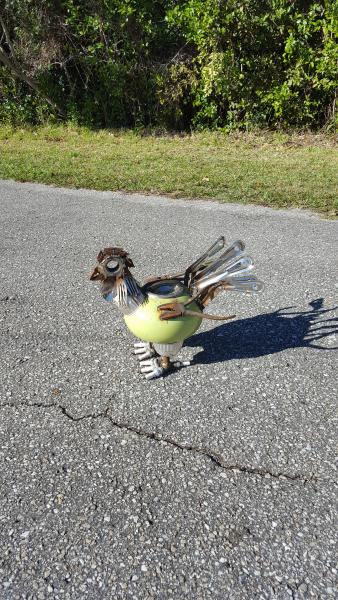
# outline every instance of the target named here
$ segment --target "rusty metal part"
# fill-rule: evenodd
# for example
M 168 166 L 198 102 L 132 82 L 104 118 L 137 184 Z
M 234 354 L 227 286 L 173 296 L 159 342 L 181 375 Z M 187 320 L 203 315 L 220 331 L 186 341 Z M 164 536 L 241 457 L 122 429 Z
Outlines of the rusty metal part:
M 237 315 L 224 316 L 220 316 L 212 315 L 188 309 L 186 307 L 184 304 L 173 302 L 174 303 L 169 303 L 158 306 L 157 309 L 160 314 L 159 315 L 160 320 L 167 320 L 187 315 L 206 319 L 211 320 L 221 321 L 233 319 Z
M 94 268 L 89 277 L 91 281 L 101 282 L 101 293 L 105 300 L 114 302 L 121 310 L 125 314 L 129 314 L 144 302 L 145 297 L 140 286 L 131 274 L 130 268 L 134 266 L 133 262 L 126 251 L 121 248 L 115 247 L 107 247 L 100 251 L 97 257 L 98 264 Z
M 185 307 L 194 302 L 195 302 L 199 305 L 201 309 L 205 308 L 217 296 L 223 291 L 235 291 L 245 293 L 260 292 L 264 286 L 262 282 L 257 279 L 255 275 L 244 275 L 242 276 L 237 276 L 228 280 L 219 282 L 206 287 L 200 291 L 196 291 L 189 302 L 185 303 Z
M 204 290 L 195 292 L 188 301 L 183 304 L 186 308 L 195 302 L 202 309 L 208 305 L 220 292 L 226 290 L 230 287 L 230 283 L 226 282 L 220 282 Z
M 159 312 L 159 316 L 160 320 L 166 320 L 174 318 L 183 316 L 185 313 L 185 308 L 184 304 L 176 302 L 172 302 L 161 305 L 157 307 L 157 311 Z M 200 313 L 195 313 L 198 314 Z
M 116 257 L 117 258 L 122 258 L 125 260 L 125 264 L 129 267 L 134 267 L 134 266 L 133 262 L 129 256 L 129 255 L 124 249 L 117 247 L 106 247 L 100 251 L 97 257 L 97 261 L 101 263 L 103 262 L 105 258 L 112 258 Z
M 200 293 L 196 295 L 196 299 L 201 307 L 205 308 L 209 303 L 213 301 L 215 297 L 219 295 L 223 291 L 229 289 L 229 283 L 225 282 L 221 282 L 210 287 Z
M 199 315 L 203 320 L 203 318 L 209 320 L 218 321 L 222 321 L 231 320 L 237 317 L 235 316 L 237 315 L 211 315 L 207 313 L 198 313 L 194 311 L 187 310 L 184 314 L 196 316 Z
M 129 269 L 135 266 L 133 262 L 126 251 L 121 248 L 111 247 L 107 247 L 100 251 L 97 257 L 98 264 L 94 268 L 90 274 L 89 278 L 93 281 L 103 281 L 129 275 L 130 273 Z
M 168 370 L 169 369 L 171 365 L 170 358 L 166 356 L 162 356 L 161 358 L 160 356 L 160 365 L 164 370 Z
M 99 264 L 97 267 L 96 265 L 89 275 L 89 279 L 92 281 L 99 281 L 104 279 L 104 277 L 103 272 L 102 274 Z

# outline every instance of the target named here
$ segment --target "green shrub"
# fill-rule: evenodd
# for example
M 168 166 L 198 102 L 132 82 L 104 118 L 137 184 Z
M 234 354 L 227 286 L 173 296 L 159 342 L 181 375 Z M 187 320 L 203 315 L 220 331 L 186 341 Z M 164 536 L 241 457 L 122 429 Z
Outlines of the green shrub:
M 338 124 L 336 106 L 338 82 L 338 0 L 168 0 L 46 0 L 43 4 L 37 0 L 6 0 L 0 15 L 9 33 L 11 44 L 1 35 L 0 51 L 11 57 L 13 52 L 22 71 L 36 82 L 38 93 L 4 66 L 0 67 L 0 121 L 14 124 L 43 122 L 52 117 L 96 127 L 140 127 L 159 126 L 171 129 L 212 128 L 230 129 L 260 127 L 335 128 Z M 51 108 L 52 102 L 59 106 L 58 110 Z

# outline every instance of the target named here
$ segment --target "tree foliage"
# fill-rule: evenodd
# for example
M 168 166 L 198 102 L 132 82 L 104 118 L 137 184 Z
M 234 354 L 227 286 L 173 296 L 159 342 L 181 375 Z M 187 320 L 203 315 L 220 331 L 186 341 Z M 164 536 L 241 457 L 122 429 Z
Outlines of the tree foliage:
M 0 9 L 0 119 L 11 122 L 39 122 L 52 117 L 100 127 L 160 126 L 177 129 L 212 127 L 231 128 L 248 128 L 254 126 L 334 127 L 337 122 L 336 104 L 338 81 L 338 0 L 143 0 L 5 0 L 1 0 Z

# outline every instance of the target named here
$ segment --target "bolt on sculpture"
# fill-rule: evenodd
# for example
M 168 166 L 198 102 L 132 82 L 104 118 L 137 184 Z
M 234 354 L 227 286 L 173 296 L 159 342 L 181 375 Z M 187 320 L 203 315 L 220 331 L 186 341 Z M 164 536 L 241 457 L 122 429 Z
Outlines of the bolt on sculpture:
M 220 291 L 259 292 L 264 285 L 251 272 L 253 268 L 253 260 L 244 253 L 244 242 L 236 241 L 225 249 L 225 240 L 222 235 L 208 250 L 182 273 L 148 279 L 142 287 L 129 271 L 134 265 L 127 252 L 120 248 L 113 247 L 105 248 L 98 253 L 97 263 L 90 276 L 90 281 L 101 281 L 101 292 L 104 299 L 112 302 L 122 311 L 127 328 L 141 341 L 134 344 L 134 352 L 140 363 L 140 370 L 148 380 L 161 376 L 171 368 L 176 367 L 188 366 L 190 362 L 173 360 L 183 346 L 183 342 L 197 331 L 203 319 L 222 320 L 232 319 L 236 316 L 214 316 L 203 312 L 206 307 Z

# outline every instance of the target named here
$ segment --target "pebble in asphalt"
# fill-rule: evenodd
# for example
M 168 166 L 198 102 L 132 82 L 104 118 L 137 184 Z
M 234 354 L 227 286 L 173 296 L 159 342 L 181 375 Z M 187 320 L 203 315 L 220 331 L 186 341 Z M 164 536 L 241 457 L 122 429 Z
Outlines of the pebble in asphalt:
M 336 584 L 334 518 L 336 380 L 338 335 L 336 259 L 338 223 L 297 211 L 276 211 L 258 207 L 182 201 L 118 193 L 57 189 L 38 185 L 0 182 L 1 233 L 0 300 L 1 355 L 0 372 L 1 401 L 0 444 L 1 477 L 0 556 L 0 599 L 159 599 L 168 600 L 334 598 Z M 121 245 L 130 251 L 138 279 L 184 268 L 221 233 L 230 241 L 243 237 L 256 263 L 258 276 L 266 282 L 265 292 L 259 296 L 222 295 L 210 307 L 215 313 L 236 312 L 238 320 L 221 325 L 207 324 L 187 342 L 181 357 L 195 359 L 192 366 L 150 383 L 140 378 L 131 351 L 133 340 L 119 315 L 99 297 L 98 289 L 86 279 L 98 250 L 106 244 Z

